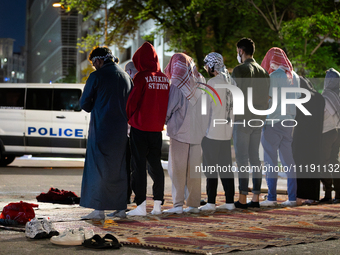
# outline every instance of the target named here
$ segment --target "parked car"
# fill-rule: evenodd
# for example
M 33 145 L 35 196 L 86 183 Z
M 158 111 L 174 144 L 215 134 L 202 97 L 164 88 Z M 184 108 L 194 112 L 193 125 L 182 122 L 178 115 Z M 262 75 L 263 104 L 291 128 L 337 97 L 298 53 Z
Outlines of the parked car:
M 85 157 L 90 114 L 82 110 L 79 105 L 79 100 L 81 96 L 84 84 L 14 84 L 4 83 L 0 85 L 0 166 L 5 166 L 13 162 L 16 157 L 24 155 L 66 157 Z M 163 136 L 162 159 L 167 160 L 169 144 L 169 140 L 164 130 Z

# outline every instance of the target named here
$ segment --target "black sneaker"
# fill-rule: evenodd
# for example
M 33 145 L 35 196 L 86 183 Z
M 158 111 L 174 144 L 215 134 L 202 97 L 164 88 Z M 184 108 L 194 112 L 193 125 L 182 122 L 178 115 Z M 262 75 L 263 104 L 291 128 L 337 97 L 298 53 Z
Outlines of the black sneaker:
M 333 202 L 331 198 L 321 198 L 323 199 L 319 200 L 319 204 L 332 204 Z
M 234 203 L 235 207 L 238 208 L 243 209 L 247 209 L 248 208 L 248 204 L 243 204 L 238 201 Z
M 260 206 L 259 202 L 257 202 L 250 201 L 248 204 L 247 202 L 248 208 L 260 208 Z
M 333 204 L 339 204 L 340 203 L 340 199 L 335 198 L 333 201 Z

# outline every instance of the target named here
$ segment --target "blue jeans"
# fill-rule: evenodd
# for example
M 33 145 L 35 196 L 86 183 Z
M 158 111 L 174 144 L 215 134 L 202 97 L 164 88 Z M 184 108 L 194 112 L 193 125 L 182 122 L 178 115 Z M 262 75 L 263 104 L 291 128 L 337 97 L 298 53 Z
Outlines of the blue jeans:
M 253 171 L 252 177 L 253 185 L 252 194 L 260 194 L 261 192 L 262 173 L 261 168 L 261 163 L 259 159 L 259 148 L 261 136 L 261 127 L 255 127 L 243 126 L 243 124 L 234 124 L 233 129 L 233 138 L 234 146 L 239 173 L 239 190 L 240 194 L 246 195 L 248 194 L 249 174 L 249 162 L 252 167 Z M 245 169 L 248 168 L 248 170 Z
M 294 167 L 295 163 L 293 158 L 292 149 L 292 133 L 293 127 L 283 127 L 280 122 L 273 126 L 269 125 L 265 125 L 262 132 L 262 136 L 261 141 L 264 151 L 264 166 L 267 167 L 266 178 L 268 189 L 268 201 L 276 201 L 277 197 L 278 159 L 278 152 L 282 164 L 287 175 L 287 183 L 288 197 L 290 201 L 296 201 L 297 184 L 296 177 L 296 172 L 294 171 Z M 289 123 L 287 120 L 284 125 L 292 125 L 293 122 Z M 268 169 L 273 169 L 273 167 L 276 167 L 276 171 L 274 170 L 268 171 Z

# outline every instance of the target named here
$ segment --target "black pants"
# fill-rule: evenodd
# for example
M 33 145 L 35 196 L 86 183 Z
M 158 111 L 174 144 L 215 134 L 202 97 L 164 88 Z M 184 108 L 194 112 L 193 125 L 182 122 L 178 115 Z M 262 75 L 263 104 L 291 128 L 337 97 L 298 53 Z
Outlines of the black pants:
M 161 163 L 161 158 L 162 136 L 161 132 L 152 132 L 142 131 L 135 128 L 131 127 L 130 134 L 131 158 L 132 180 L 132 189 L 135 194 L 135 201 L 138 206 L 146 200 L 147 186 L 146 161 L 148 161 L 150 165 L 148 169 L 149 174 L 153 181 L 153 200 L 161 200 L 163 203 L 164 195 L 164 172 Z
M 322 172 L 321 175 L 321 180 L 324 186 L 325 194 L 325 198 L 331 199 L 332 197 L 331 193 L 333 189 L 332 185 L 334 185 L 335 195 L 335 199 L 340 199 L 340 188 L 339 163 L 338 158 L 340 143 L 340 130 L 333 129 L 333 130 L 327 132 L 322 135 L 321 166 L 326 165 L 328 170 L 326 173 Z
M 215 140 L 204 137 L 202 141 L 203 161 L 203 166 L 206 170 L 210 167 L 214 166 L 216 171 L 214 172 L 205 172 L 207 185 L 206 186 L 207 193 L 208 197 L 208 203 L 215 204 L 216 200 L 217 191 L 218 183 L 218 175 L 220 176 L 221 180 L 225 193 L 226 203 L 234 203 L 235 188 L 234 181 L 234 176 L 232 171 L 231 146 L 230 140 Z M 217 168 L 218 165 L 222 168 Z
M 131 182 L 131 154 L 130 143 L 130 139 L 128 136 L 128 139 L 126 149 L 126 164 L 127 178 L 128 182 L 127 197 L 127 204 L 130 204 L 130 198 L 132 193 Z

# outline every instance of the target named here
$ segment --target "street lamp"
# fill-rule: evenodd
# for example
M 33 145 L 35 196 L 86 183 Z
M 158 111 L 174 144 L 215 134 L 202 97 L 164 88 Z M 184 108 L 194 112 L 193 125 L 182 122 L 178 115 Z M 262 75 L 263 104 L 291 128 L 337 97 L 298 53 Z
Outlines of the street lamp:
M 59 2 L 55 2 L 57 3 L 53 3 L 52 6 L 56 8 L 60 8 L 59 7 L 63 8 L 62 4 Z
M 63 6 L 61 2 L 56 2 L 51 5 L 55 8 L 60 8 L 65 9 L 68 11 L 70 11 L 70 6 L 67 6 L 67 9 L 66 9 L 64 5 Z

